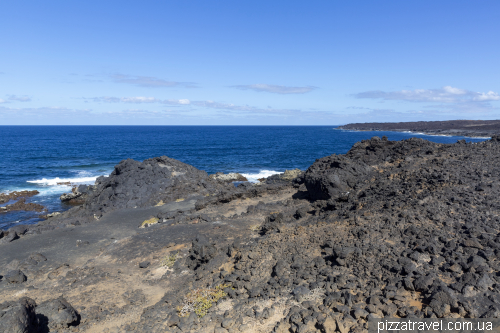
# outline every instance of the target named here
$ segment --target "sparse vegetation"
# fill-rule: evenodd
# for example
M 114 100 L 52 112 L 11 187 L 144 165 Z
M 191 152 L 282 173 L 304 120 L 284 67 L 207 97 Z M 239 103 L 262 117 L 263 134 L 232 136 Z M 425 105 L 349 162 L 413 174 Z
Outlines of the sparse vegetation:
M 172 268 L 175 263 L 176 259 L 177 261 L 178 252 L 174 253 L 176 254 L 169 254 L 166 256 L 164 258 L 161 263 L 162 268 L 163 267 Z
M 158 223 L 159 219 L 155 217 L 151 217 L 151 218 L 142 222 L 139 228 L 145 228 L 151 226 L 153 224 L 154 224 Z
M 181 202 L 185 200 L 184 198 L 178 198 L 180 199 L 176 199 L 175 202 Z
M 188 316 L 192 312 L 196 313 L 200 318 L 206 315 L 211 307 L 221 299 L 227 296 L 227 294 L 223 289 L 230 286 L 226 284 L 221 284 L 213 288 L 200 288 L 195 290 L 191 292 L 185 297 L 181 306 L 177 307 L 178 312 L 180 317 L 184 317 Z
M 258 231 L 262 228 L 261 227 L 260 225 L 253 225 L 249 227 L 249 230 L 254 231 Z
M 159 200 L 161 201 L 159 202 L 155 205 L 156 207 L 161 206 L 162 206 L 166 203 L 163 202 L 163 200 Z

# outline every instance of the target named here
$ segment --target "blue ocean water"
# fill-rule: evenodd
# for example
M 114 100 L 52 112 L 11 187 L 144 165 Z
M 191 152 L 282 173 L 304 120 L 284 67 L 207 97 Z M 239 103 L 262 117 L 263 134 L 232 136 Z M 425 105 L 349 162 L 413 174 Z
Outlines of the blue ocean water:
M 335 153 L 346 153 L 355 142 L 375 136 L 387 135 L 390 140 L 401 140 L 416 136 L 440 143 L 453 143 L 461 139 L 476 142 L 485 140 L 459 137 L 433 136 L 410 133 L 386 132 L 360 132 L 336 130 L 332 126 L 128 126 L 0 126 L 0 192 L 36 189 L 41 193 L 27 200 L 46 206 L 50 212 L 66 210 L 70 208 L 60 202 L 59 195 L 71 190 L 70 186 L 56 184 L 64 182 L 93 184 L 96 177 L 109 174 L 120 161 L 127 158 L 139 160 L 165 155 L 192 165 L 209 173 L 222 172 L 240 172 L 253 180 L 292 168 L 306 169 L 318 158 Z M 5 229 L 17 223 L 35 223 L 39 221 L 37 212 L 0 213 L 0 229 Z

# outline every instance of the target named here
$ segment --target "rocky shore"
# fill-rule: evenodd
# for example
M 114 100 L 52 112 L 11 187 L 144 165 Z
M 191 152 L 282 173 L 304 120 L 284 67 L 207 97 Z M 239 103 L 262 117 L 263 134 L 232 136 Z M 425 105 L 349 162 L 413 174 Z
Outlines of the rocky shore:
M 445 135 L 454 136 L 477 137 L 489 137 L 500 134 L 500 120 L 453 120 L 451 121 L 430 121 L 410 122 L 388 123 L 353 123 L 337 127 L 336 129 L 346 130 L 367 131 L 389 131 L 404 132 L 423 133 L 429 135 Z
M 193 332 L 367 332 L 369 320 L 385 317 L 422 318 L 500 318 L 500 137 L 494 135 L 491 140 L 478 143 L 439 144 L 415 138 L 397 142 L 377 137 L 356 143 L 347 154 L 321 157 L 304 172 L 297 171 L 270 177 L 260 184 L 244 182 L 236 187 L 227 181 L 239 176 L 209 176 L 203 171 L 165 156 L 139 162 L 130 160 L 120 162 L 109 177 L 99 178 L 94 186 L 76 189 L 73 194 L 81 193 L 76 207 L 29 228 L 0 234 L 0 332 Z

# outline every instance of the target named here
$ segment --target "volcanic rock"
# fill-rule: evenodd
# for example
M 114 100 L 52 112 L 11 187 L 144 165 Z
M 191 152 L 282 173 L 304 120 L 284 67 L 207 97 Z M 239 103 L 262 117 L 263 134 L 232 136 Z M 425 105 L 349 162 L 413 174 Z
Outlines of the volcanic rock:
M 77 313 L 73 307 L 62 297 L 52 300 L 46 301 L 42 303 L 36 307 L 36 312 L 41 326 L 47 326 L 51 330 L 67 328 L 68 326 L 73 324 L 77 324 L 79 317 Z
M 25 297 L 15 301 L 0 303 L 0 332 L 25 333 L 37 332 L 38 322 L 36 317 L 35 308 L 36 304 L 34 300 Z

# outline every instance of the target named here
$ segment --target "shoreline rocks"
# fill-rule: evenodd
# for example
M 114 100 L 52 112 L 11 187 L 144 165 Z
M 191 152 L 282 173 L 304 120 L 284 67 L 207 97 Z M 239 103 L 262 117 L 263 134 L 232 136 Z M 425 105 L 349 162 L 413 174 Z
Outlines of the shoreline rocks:
M 30 211 L 41 212 L 47 209 L 42 205 L 34 203 L 26 203 L 26 199 L 25 198 L 21 198 L 16 202 L 12 204 L 1 207 L 4 209 L 0 209 L 0 213 L 5 213 L 13 211 Z
M 39 192 L 35 190 L 31 191 L 15 191 L 8 193 L 0 193 L 0 204 L 1 204 L 14 200 L 21 198 L 27 198 L 39 194 Z

